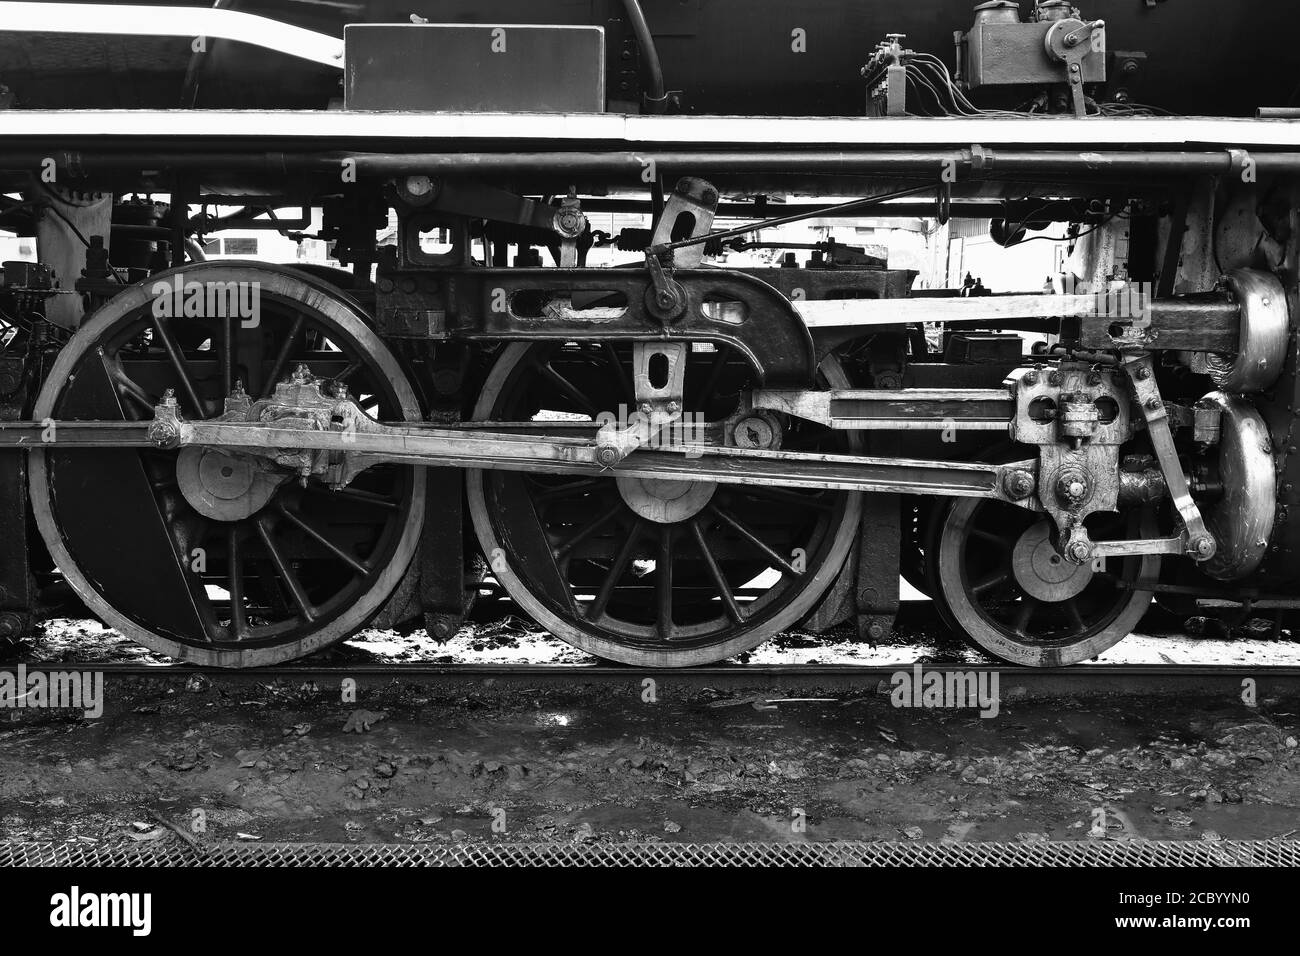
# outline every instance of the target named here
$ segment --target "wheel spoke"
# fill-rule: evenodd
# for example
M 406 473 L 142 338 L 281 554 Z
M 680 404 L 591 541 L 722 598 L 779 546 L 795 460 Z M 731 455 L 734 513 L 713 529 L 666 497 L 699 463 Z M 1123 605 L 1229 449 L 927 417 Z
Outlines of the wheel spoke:
M 547 363 L 540 366 L 540 370 L 543 376 L 557 388 L 566 397 L 584 413 L 594 418 L 598 415 L 597 410 L 587 398 L 576 386 Z
M 626 372 L 618 355 L 612 344 L 607 342 L 602 344 L 602 353 L 618 381 L 619 388 L 629 408 L 635 407 L 636 403 L 634 390 L 631 378 Z
M 744 623 L 744 616 L 716 560 L 708 546 L 698 519 L 690 523 L 691 531 L 698 549 L 714 582 L 728 616 L 737 624 Z
M 621 501 L 616 501 L 613 506 L 584 526 L 554 550 L 556 560 L 562 560 L 566 557 L 580 544 L 606 525 L 616 516 L 623 511 L 625 507 Z
M 292 353 L 295 343 L 305 324 L 305 316 L 299 314 L 295 318 L 283 342 L 270 371 L 263 382 L 260 397 L 264 399 L 270 396 L 286 366 Z
M 336 382 L 345 383 L 353 375 L 363 367 L 363 363 L 359 360 L 353 360 L 337 375 L 333 377 Z
M 718 345 L 717 354 L 707 376 L 695 397 L 697 401 L 697 406 L 703 410 L 715 393 L 717 387 L 730 355 L 730 347 L 725 345 Z
M 264 519 L 255 523 L 257 532 L 277 573 L 286 586 L 294 603 L 303 619 L 311 623 L 315 618 L 315 612 L 299 580 L 275 543 Z
M 1077 631 L 1081 632 L 1086 630 L 1086 624 L 1078 607 L 1077 598 L 1072 598 L 1064 603 L 1064 608 L 1071 623 Z
M 381 509 L 391 511 L 397 510 L 397 502 L 390 498 L 360 489 L 348 488 L 332 490 L 323 485 L 315 484 L 309 484 L 306 490 L 320 495 L 337 499 L 340 498 Z
M 243 603 L 243 571 L 241 558 L 238 548 L 238 528 L 233 524 L 227 531 L 227 588 L 229 595 L 231 612 L 231 622 L 229 628 L 229 638 L 236 642 L 242 640 L 247 630 L 247 625 Z
M 970 532 L 971 536 L 985 542 L 1002 551 L 1010 551 L 1013 543 L 1004 536 L 984 529 L 976 528 L 972 528 Z
M 235 379 L 235 360 L 237 329 L 240 319 L 232 315 L 226 319 L 222 342 L 223 346 L 220 358 L 221 376 L 223 388 L 223 395 L 228 395 L 232 392 Z
M 291 523 L 358 574 L 364 577 L 371 573 L 371 569 L 359 560 L 341 549 L 300 517 L 289 510 L 286 505 L 280 503 L 277 510 Z
M 1028 636 L 1027 628 L 1040 605 L 1039 600 L 1026 596 L 1019 606 L 1014 620 L 1013 627 L 1016 632 L 1024 636 Z
M 116 387 L 118 394 L 134 403 L 142 410 L 152 417 L 157 403 L 141 386 L 128 376 L 118 361 L 110 359 L 108 355 L 100 354 L 104 367 L 110 379 Z
M 552 486 L 534 494 L 534 500 L 539 504 L 545 505 L 555 501 L 570 498 L 606 485 L 608 479 L 582 479 L 566 482 L 560 485 Z
M 206 412 L 203 404 L 199 397 L 189 372 L 188 365 L 168 326 L 168 322 L 160 317 L 154 317 L 154 328 L 180 381 L 183 397 L 189 402 L 192 412 L 201 418 L 206 418 Z
M 674 556 L 673 549 L 674 529 L 670 524 L 660 528 L 660 545 L 656 565 L 657 584 L 656 584 L 658 608 L 657 613 L 657 628 L 662 639 L 671 641 L 674 630 L 673 617 L 673 570 Z
M 587 620 L 597 620 L 603 615 L 618 583 L 630 562 L 635 547 L 640 536 L 643 523 L 639 518 L 630 530 L 623 544 L 611 565 L 600 590 L 593 601 L 588 607 L 586 613 Z
M 809 496 L 785 489 L 775 487 L 758 485 L 745 485 L 742 492 L 745 496 L 775 501 L 796 506 L 824 511 L 831 511 L 834 507 L 834 501 L 823 495 Z
M 1009 583 L 1012 579 L 1012 571 L 1005 569 L 1000 569 L 987 576 L 971 587 L 972 594 L 980 598 L 988 592 Z
M 760 539 L 755 532 L 736 518 L 710 502 L 709 509 L 712 513 L 762 552 L 783 574 L 798 578 L 803 574 L 791 565 L 786 559 Z

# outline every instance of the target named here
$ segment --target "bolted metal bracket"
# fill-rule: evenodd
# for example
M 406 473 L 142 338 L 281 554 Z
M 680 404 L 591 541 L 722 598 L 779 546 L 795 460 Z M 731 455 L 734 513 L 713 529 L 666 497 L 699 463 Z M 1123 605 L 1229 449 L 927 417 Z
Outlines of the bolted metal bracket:
M 1038 366 L 1017 370 L 1006 380 L 1015 404 L 1010 431 L 1013 440 L 1039 446 L 1038 482 L 1033 487 L 1020 475 L 1010 475 L 1007 494 L 1018 495 L 1027 487 L 1037 491 L 1038 501 L 1056 525 L 1056 549 L 1071 563 L 1083 565 L 1094 559 L 1094 548 L 1083 522 L 1093 512 L 1116 510 L 1119 492 L 1119 447 L 1132 435 L 1123 375 L 1116 370 L 1081 362 L 1062 362 L 1050 367 Z
M 606 421 L 597 434 L 596 460 L 603 468 L 612 468 L 632 452 L 655 439 L 663 429 L 681 419 L 685 372 L 689 353 L 689 343 L 679 342 L 662 343 L 636 342 L 633 346 L 633 379 L 637 411 L 623 420 Z
M 1182 468 L 1169 424 L 1169 417 L 1161 398 L 1150 353 L 1144 352 L 1124 353 L 1123 367 L 1129 378 L 1135 400 L 1145 419 L 1149 436 L 1171 497 L 1183 525 L 1181 539 L 1184 554 L 1199 562 L 1209 561 L 1217 552 L 1217 543 L 1207 529 L 1199 508 L 1192 497 L 1189 482 Z
M 671 270 L 667 269 L 655 253 L 646 251 L 646 262 L 651 281 L 645 295 L 645 306 L 650 315 L 666 325 L 675 322 L 685 314 L 687 303 L 687 296 L 682 286 L 673 279 Z

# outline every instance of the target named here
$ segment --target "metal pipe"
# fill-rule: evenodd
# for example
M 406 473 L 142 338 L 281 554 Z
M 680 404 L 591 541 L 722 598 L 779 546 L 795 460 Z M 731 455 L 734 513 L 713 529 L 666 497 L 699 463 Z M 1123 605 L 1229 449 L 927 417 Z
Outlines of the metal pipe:
M 818 217 L 824 212 L 831 213 L 835 212 L 842 213 L 880 204 L 891 199 L 905 197 L 932 188 L 927 184 L 921 186 L 850 201 L 835 205 L 775 218 L 769 219 L 674 242 L 660 244 L 650 247 L 649 252 L 656 255 L 673 250 L 744 235 L 761 229 L 770 228 Z
M 820 209 L 819 218 L 845 217 L 862 218 L 858 210 L 835 211 L 811 204 L 775 203 L 762 205 L 746 203 L 720 203 L 715 212 L 715 219 L 759 219 L 772 214 L 796 215 Z M 610 199 L 596 197 L 581 200 L 584 213 L 607 214 L 606 213 L 651 215 L 651 203 L 631 199 Z M 889 202 L 876 207 L 870 214 L 872 218 L 933 218 L 935 207 L 933 201 L 923 202 Z M 953 218 L 1000 218 L 1008 214 L 1003 200 L 983 202 L 953 200 L 950 209 Z M 1048 222 L 1086 221 L 1085 210 L 1081 204 L 1065 200 L 1044 202 L 1035 217 Z
M 214 152 L 195 149 L 191 152 L 128 151 L 94 152 L 35 150 L 7 152 L 3 168 L 14 170 L 36 169 L 50 156 L 70 175 L 92 170 L 181 168 L 258 170 L 283 175 L 302 172 L 337 173 L 344 163 L 354 163 L 359 174 L 388 177 L 416 173 L 439 175 L 598 174 L 639 176 L 650 160 L 658 166 L 707 174 L 774 172 L 863 174 L 870 173 L 911 173 L 937 177 L 940 170 L 954 167 L 973 179 L 987 173 L 1103 174 L 1129 176 L 1205 175 L 1231 173 L 1236 161 L 1227 150 L 1159 152 L 1131 149 L 1110 151 L 1008 150 L 981 149 L 977 159 L 969 149 L 889 150 L 780 150 L 736 151 L 672 150 L 629 152 L 553 151 L 492 153 Z M 1259 173 L 1300 173 L 1300 152 L 1271 152 L 1250 153 Z
M 647 90 L 643 95 L 649 114 L 664 114 L 667 104 L 667 97 L 661 63 L 656 44 L 649 27 L 639 0 L 623 0 L 624 9 L 640 50 L 647 75 Z

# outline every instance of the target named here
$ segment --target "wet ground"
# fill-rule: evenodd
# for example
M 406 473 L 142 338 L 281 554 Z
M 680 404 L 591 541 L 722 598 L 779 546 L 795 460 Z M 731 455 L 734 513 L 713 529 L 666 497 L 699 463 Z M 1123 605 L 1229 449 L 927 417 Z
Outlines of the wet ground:
M 689 698 L 646 700 L 636 685 L 557 691 L 434 692 L 405 682 L 343 704 L 338 688 L 277 683 L 220 687 L 197 677 L 187 684 L 153 678 L 120 685 L 99 721 L 29 711 L 0 725 L 0 840 L 88 840 L 105 844 L 178 839 L 168 823 L 201 840 L 329 841 L 630 841 L 1241 839 L 1292 836 L 1300 829 L 1300 700 L 1265 699 L 1252 708 L 1235 699 L 1106 699 L 1004 702 L 996 718 L 983 719 L 973 710 L 897 709 L 878 694 L 782 705 L 770 712 L 702 689 Z
M 1250 707 L 1237 698 L 1103 698 L 1003 701 L 996 717 L 982 718 L 973 710 L 895 708 L 887 696 L 807 693 L 824 699 L 757 710 L 734 691 L 690 690 L 687 697 L 650 699 L 638 683 L 463 691 L 402 682 L 343 701 L 339 687 L 287 682 L 222 684 L 199 678 L 126 679 L 111 685 L 107 711 L 98 721 L 38 710 L 0 715 L 0 840 L 82 840 L 105 844 L 189 839 L 291 841 L 622 841 L 1259 839 L 1300 833 L 1300 700 L 1269 697 Z M 514 617 L 468 625 L 451 642 L 435 643 L 423 632 L 368 632 L 324 655 L 332 664 L 420 661 L 432 663 L 584 663 L 592 660 Z M 857 643 L 848 632 L 821 637 L 793 632 L 746 656 L 750 663 L 893 663 L 981 661 L 978 655 L 946 637 L 921 630 L 873 646 Z M 1264 631 L 1133 636 L 1099 659 L 1105 662 L 1300 664 L 1300 647 L 1285 630 L 1278 639 Z M 165 661 L 89 621 L 52 621 L 18 653 L 30 662 Z

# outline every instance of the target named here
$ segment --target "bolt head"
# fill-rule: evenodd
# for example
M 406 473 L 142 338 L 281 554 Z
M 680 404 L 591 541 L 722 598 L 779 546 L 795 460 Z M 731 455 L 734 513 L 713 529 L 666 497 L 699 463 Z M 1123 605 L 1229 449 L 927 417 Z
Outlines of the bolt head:
M 1092 548 L 1086 542 L 1080 541 L 1075 541 L 1068 545 L 1066 551 L 1066 557 L 1074 563 L 1080 565 L 1085 564 L 1091 559 L 1092 553 Z
M 584 218 L 580 210 L 571 206 L 567 206 L 558 210 L 554 217 L 554 229 L 565 238 L 576 238 L 582 234 L 585 225 Z
M 149 440 L 158 447 L 165 448 L 173 446 L 180 438 L 179 429 L 175 422 L 167 420 L 156 420 L 150 424 L 148 431 Z
M 1007 474 L 1004 483 L 1004 489 L 1010 498 L 1022 499 L 1031 494 L 1034 488 L 1033 478 L 1027 471 L 1017 470 Z
M 427 175 L 413 175 L 407 177 L 404 184 L 407 193 L 414 197 L 424 197 L 433 192 L 434 186 L 432 180 Z

